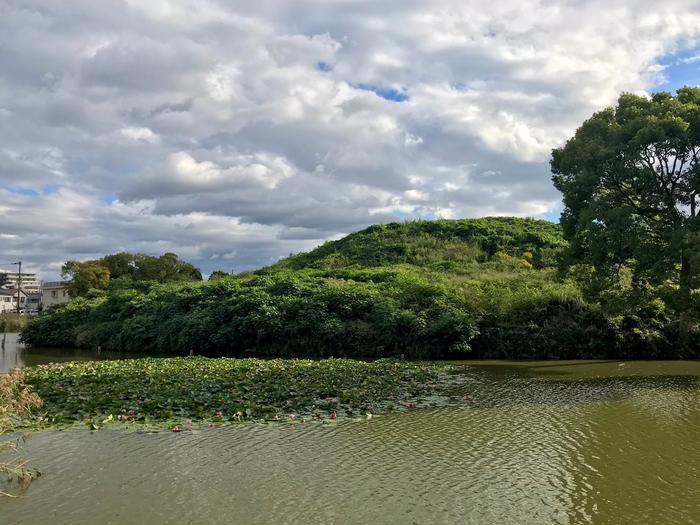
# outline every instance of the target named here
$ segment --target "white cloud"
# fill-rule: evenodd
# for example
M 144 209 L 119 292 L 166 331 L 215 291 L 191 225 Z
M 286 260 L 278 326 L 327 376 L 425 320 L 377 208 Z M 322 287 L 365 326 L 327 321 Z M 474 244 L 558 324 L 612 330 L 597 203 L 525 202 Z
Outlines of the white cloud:
M 142 127 L 125 127 L 120 130 L 121 135 L 129 139 L 136 141 L 143 141 L 154 144 L 157 144 L 160 140 L 157 134 L 153 133 L 153 131 L 148 128 Z
M 661 59 L 698 39 L 700 11 L 695 0 L 587 0 L 568 2 L 506 0 L 490 4 L 453 0 L 390 0 L 386 2 L 333 0 L 230 2 L 212 0 L 94 1 L 8 0 L 0 20 L 0 184 L 0 203 L 0 230 L 8 255 L 31 259 L 51 274 L 68 258 L 93 256 L 116 250 L 175 251 L 210 270 L 220 261 L 237 268 L 254 267 L 373 222 L 406 216 L 457 217 L 491 214 L 543 215 L 559 205 L 547 166 L 548 155 L 592 112 L 613 102 L 621 91 L 645 92 L 667 72 Z

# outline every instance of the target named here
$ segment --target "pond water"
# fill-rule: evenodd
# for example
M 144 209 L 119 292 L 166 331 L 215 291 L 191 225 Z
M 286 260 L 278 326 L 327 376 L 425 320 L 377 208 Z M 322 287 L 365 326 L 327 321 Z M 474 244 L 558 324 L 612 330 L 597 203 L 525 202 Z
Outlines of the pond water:
M 119 359 L 139 357 L 137 354 L 131 353 L 111 352 L 80 349 L 46 348 L 34 348 L 28 349 L 18 342 L 18 333 L 10 333 L 4 334 L 0 332 L 0 373 L 4 373 L 16 368 L 20 368 L 53 362 L 61 362 L 106 359 Z
M 231 524 L 390 524 L 468 523 L 485 524 L 700 524 L 700 362 L 471 362 L 465 372 L 464 407 L 408 411 L 359 422 L 247 425 L 185 433 L 138 434 L 109 430 L 94 432 L 78 430 L 30 434 L 23 451 L 44 474 L 16 499 L 0 499 L 1 524 L 140 524 L 144 523 Z

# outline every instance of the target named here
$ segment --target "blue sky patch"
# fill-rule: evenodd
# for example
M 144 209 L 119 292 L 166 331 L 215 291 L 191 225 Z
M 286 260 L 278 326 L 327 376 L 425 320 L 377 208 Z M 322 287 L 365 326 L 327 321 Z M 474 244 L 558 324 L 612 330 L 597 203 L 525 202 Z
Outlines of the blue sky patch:
M 36 197 L 40 197 L 41 193 L 33 189 L 20 187 L 10 186 L 2 186 L 2 188 L 12 193 L 25 196 Z
M 0 188 L 15 194 L 25 196 L 36 198 L 44 196 L 50 195 L 57 192 L 61 189 L 61 185 L 47 185 L 40 189 L 34 189 L 26 187 L 14 186 L 0 185 Z
M 317 67 L 320 71 L 327 72 L 329 72 L 333 70 L 334 66 L 331 64 L 324 62 L 318 62 Z
M 384 99 L 395 102 L 403 102 L 409 100 L 408 94 L 404 91 L 400 91 L 396 89 L 365 83 L 358 83 L 350 85 L 355 88 L 372 92 Z
M 560 216 L 562 212 L 562 209 L 555 209 L 549 211 L 544 214 L 543 218 L 548 221 L 556 223 L 560 223 Z
M 664 80 L 655 87 L 655 91 L 674 91 L 686 85 L 691 86 L 696 86 L 700 85 L 700 48 L 691 48 L 664 56 L 659 63 L 665 67 L 662 73 Z

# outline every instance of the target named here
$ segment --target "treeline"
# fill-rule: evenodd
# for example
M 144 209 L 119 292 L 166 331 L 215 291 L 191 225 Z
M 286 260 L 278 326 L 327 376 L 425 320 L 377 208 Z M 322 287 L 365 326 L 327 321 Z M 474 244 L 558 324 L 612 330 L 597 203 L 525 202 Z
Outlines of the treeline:
M 673 357 L 677 355 L 676 335 L 663 309 L 645 306 L 621 316 L 586 299 L 578 280 L 559 271 L 556 263 L 566 245 L 556 224 L 525 219 L 493 218 L 461 221 L 424 221 L 376 226 L 254 273 L 220 277 L 205 283 L 143 283 L 134 287 L 114 287 L 48 310 L 22 332 L 26 342 L 36 345 L 97 347 L 147 353 L 280 356 L 313 356 L 439 358 L 554 358 Z
M 112 286 L 130 286 L 133 282 L 150 281 L 161 283 L 193 281 L 202 281 L 201 271 L 191 264 L 181 260 L 175 253 L 166 253 L 160 256 L 154 256 L 122 252 L 117 254 L 107 255 L 97 260 L 77 261 L 67 261 L 62 268 L 62 277 L 70 281 L 69 290 L 72 297 L 84 296 L 92 290 L 105 290 Z

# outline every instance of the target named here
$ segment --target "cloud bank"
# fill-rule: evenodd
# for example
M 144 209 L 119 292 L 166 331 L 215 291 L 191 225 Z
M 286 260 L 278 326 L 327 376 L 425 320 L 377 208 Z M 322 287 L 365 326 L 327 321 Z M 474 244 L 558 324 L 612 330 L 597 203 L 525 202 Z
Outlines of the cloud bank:
M 665 79 L 663 57 L 697 49 L 700 21 L 698 1 L 586 0 L 568 2 L 537 0 L 490 2 L 447 0 L 315 0 L 236 2 L 208 0 L 93 1 L 3 0 L 0 19 L 0 232 L 5 260 L 22 259 L 48 277 L 56 276 L 65 259 L 94 257 L 121 250 L 155 253 L 174 251 L 208 271 L 254 268 L 372 223 L 409 218 L 466 217 L 501 214 L 545 217 L 559 207 L 559 197 L 549 181 L 548 156 L 591 113 L 613 102 L 621 91 L 647 92 Z

